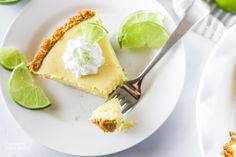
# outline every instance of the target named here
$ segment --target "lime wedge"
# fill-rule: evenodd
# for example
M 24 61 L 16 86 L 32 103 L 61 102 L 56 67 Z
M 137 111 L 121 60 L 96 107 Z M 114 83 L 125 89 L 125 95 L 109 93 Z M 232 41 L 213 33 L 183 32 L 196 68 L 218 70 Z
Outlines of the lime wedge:
M 93 43 L 98 42 L 106 36 L 108 32 L 104 27 L 98 24 L 94 23 L 84 22 L 86 23 L 81 24 L 82 32 L 85 38 L 90 44 L 95 44 Z
M 5 47 L 0 49 L 0 64 L 7 69 L 11 70 L 15 68 L 18 65 L 22 63 L 22 62 L 27 63 L 27 60 L 23 53 L 20 52 L 17 48 L 11 47 Z
M 156 23 L 162 26 L 163 26 L 163 19 L 164 19 L 163 15 L 160 14 L 154 11 L 146 10 L 141 10 L 143 11 L 138 11 L 131 14 L 125 19 L 121 26 L 120 32 L 118 36 L 118 41 L 120 42 L 124 33 L 125 33 L 128 28 L 134 24 L 136 24 L 142 22 L 148 21 Z
M 165 29 L 160 25 L 156 23 L 147 21 L 148 22 L 142 22 L 134 24 L 128 28 L 124 34 L 123 35 L 120 42 L 121 47 L 128 48 L 140 48 L 144 47 L 153 48 L 159 48 L 167 41 L 169 36 Z
M 16 3 L 22 0 L 0 0 L 0 4 L 9 4 Z
M 235 13 L 236 13 L 236 0 L 216 0 L 217 5 L 224 10 L 228 12 Z
M 50 102 L 49 100 L 41 88 L 38 87 L 33 84 L 33 78 L 27 67 L 24 63 L 22 63 L 15 68 L 12 73 L 9 82 L 9 91 L 12 98 L 15 102 L 24 107 L 28 109 L 34 109 L 34 110 L 38 109 L 42 109 L 50 106 Z

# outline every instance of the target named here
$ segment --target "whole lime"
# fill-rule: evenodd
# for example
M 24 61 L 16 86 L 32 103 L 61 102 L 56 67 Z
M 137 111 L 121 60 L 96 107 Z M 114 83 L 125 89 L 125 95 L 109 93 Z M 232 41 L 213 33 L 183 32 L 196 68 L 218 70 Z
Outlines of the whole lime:
M 218 6 L 224 10 L 228 12 L 235 13 L 236 13 L 236 0 L 215 0 Z

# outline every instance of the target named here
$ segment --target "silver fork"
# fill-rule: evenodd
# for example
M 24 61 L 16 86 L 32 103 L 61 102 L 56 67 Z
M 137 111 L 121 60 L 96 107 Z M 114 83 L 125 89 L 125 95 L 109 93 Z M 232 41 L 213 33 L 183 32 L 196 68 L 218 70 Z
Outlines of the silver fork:
M 220 8 L 218 7 L 214 1 L 215 0 L 205 0 L 211 8 L 210 11 L 210 15 L 202 20 L 202 21 L 197 24 L 193 29 L 193 31 L 200 35 L 209 39 L 214 42 L 217 42 L 221 37 L 226 29 L 230 28 L 232 25 L 236 23 L 236 15 L 224 11 Z M 188 2 L 191 0 L 173 0 L 174 7 L 177 14 L 183 14 L 184 10 L 188 8 Z
M 122 107 L 122 113 L 125 114 L 129 113 L 136 105 L 137 103 L 140 99 L 142 94 L 141 91 L 141 87 L 142 81 L 144 78 L 153 67 L 166 55 L 170 48 L 172 48 L 182 37 L 182 36 L 186 34 L 190 28 L 209 13 L 209 8 L 208 8 L 204 5 L 202 5 L 201 1 L 197 1 L 191 4 L 193 5 L 189 8 L 188 12 L 172 34 L 159 53 L 158 52 L 155 56 L 143 71 L 136 79 L 125 82 L 124 84 L 120 86 L 110 95 L 110 99 L 117 98 L 120 100 L 120 103 Z

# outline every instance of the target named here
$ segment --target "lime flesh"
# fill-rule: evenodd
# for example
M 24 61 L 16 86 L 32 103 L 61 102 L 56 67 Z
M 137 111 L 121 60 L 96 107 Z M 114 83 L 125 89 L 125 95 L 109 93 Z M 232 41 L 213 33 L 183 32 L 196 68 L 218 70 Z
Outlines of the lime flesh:
M 124 33 L 125 33 L 128 28 L 134 24 L 136 24 L 142 22 L 148 21 L 156 23 L 162 26 L 163 26 L 163 15 L 156 13 L 158 12 L 146 10 L 141 10 L 143 11 L 138 11 L 133 13 L 126 18 L 121 26 L 121 29 L 118 37 L 118 41 L 120 42 Z
M 93 44 L 96 42 L 98 42 L 106 36 L 108 32 L 107 31 L 103 26 L 99 25 L 100 24 L 86 22 L 81 25 L 82 31 L 83 34 L 88 43 Z
M 13 100 L 20 105 L 26 108 L 31 109 L 41 109 L 46 108 L 50 106 L 50 102 L 49 100 L 41 88 L 38 87 L 33 84 L 33 78 L 27 67 L 24 63 L 22 63 L 15 68 L 12 73 L 9 82 L 9 92 Z
M 128 48 L 141 48 L 145 47 L 152 48 L 159 48 L 167 41 L 169 36 L 165 29 L 160 25 L 152 22 L 147 21 L 149 22 L 141 22 L 133 25 L 129 27 L 123 35 L 120 43 L 121 47 Z
M 216 0 L 217 5 L 224 10 L 228 12 L 235 13 L 236 13 L 236 0 Z
M 18 65 L 24 62 L 24 63 L 28 63 L 27 62 L 26 58 L 23 53 L 20 52 L 17 48 L 11 47 L 5 47 L 0 49 L 0 64 L 7 69 L 12 70 Z

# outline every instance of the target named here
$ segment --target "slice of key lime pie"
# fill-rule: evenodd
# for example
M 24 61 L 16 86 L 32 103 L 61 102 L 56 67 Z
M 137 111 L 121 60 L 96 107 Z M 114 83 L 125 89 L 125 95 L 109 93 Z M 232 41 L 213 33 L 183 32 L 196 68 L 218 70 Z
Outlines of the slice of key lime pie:
M 90 93 L 107 98 L 110 93 L 119 85 L 123 83 L 126 79 L 124 72 L 117 59 L 114 51 L 107 36 L 107 32 L 104 27 L 101 26 L 101 21 L 98 17 L 95 11 L 88 10 L 81 11 L 62 26 L 57 29 L 54 33 L 41 44 L 41 48 L 34 58 L 29 67 L 30 71 L 42 77 L 56 80 L 61 82 L 83 90 Z

